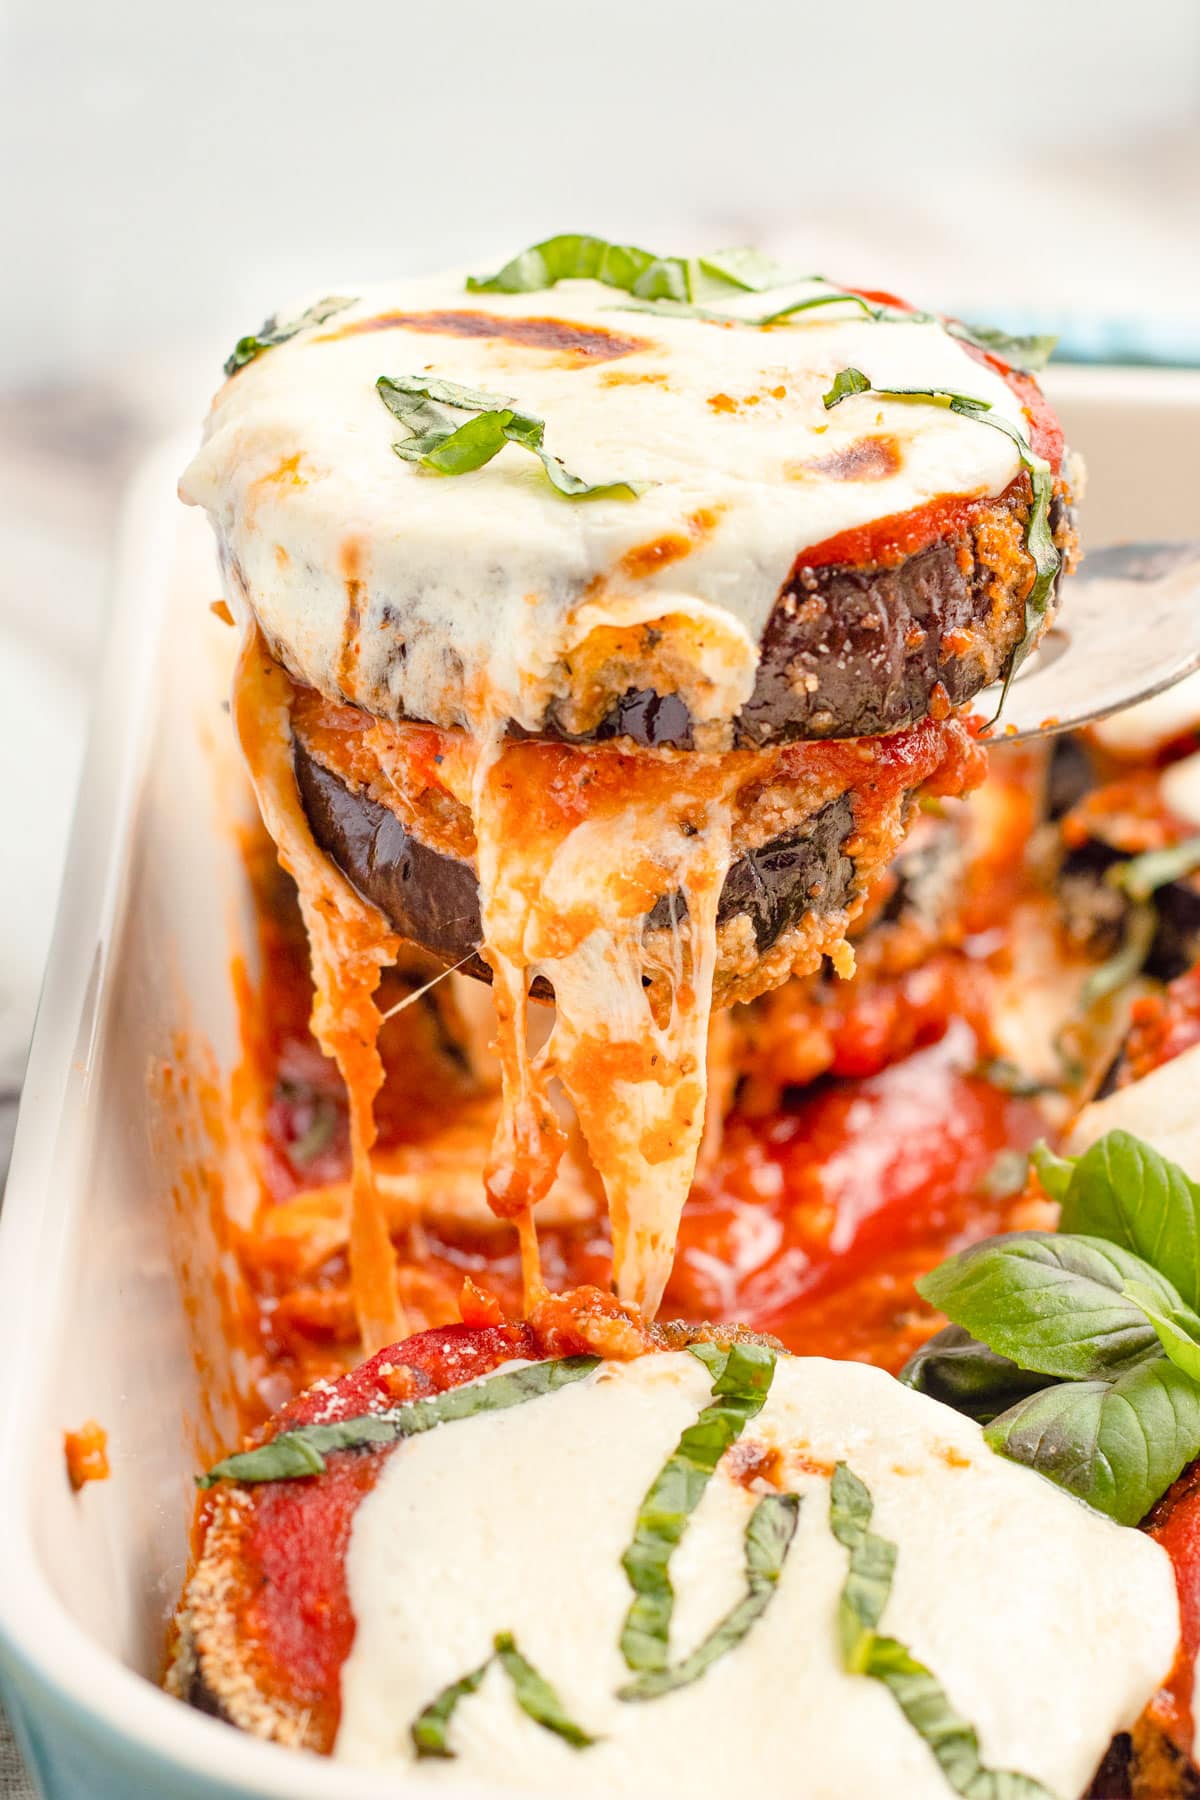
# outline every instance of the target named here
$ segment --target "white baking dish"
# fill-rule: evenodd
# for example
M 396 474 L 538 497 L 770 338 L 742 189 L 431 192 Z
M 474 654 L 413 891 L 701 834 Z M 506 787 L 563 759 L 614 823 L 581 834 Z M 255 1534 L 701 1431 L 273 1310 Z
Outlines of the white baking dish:
M 184 1577 L 194 1471 L 230 1421 L 220 1396 L 229 1392 L 204 1300 L 213 1247 L 204 1238 L 205 1193 L 172 1198 L 189 1134 L 200 1129 L 195 1093 L 167 1117 L 147 1077 L 156 1066 L 192 1064 L 206 1043 L 226 1077 L 237 1049 L 230 960 L 242 944 L 240 868 L 232 827 L 240 803 L 220 699 L 225 633 L 207 610 L 217 591 L 206 524 L 178 506 L 173 487 L 188 447 L 167 445 L 144 467 L 126 511 L 109 643 L 0 1231 L 0 1431 L 5 1479 L 0 1495 L 0 1686 L 43 1792 L 54 1800 L 244 1799 L 345 1800 L 398 1794 L 398 1783 L 255 1742 L 170 1700 L 157 1688 L 167 1620 Z M 1062 370 L 1047 383 L 1091 472 L 1082 518 L 1085 539 L 1200 537 L 1200 490 L 1191 471 L 1200 423 L 1200 373 Z M 113 1477 L 74 1496 L 65 1476 L 60 1433 L 92 1416 L 108 1428 Z M 209 1361 L 202 1379 L 193 1353 L 198 1330 Z M 236 1204 L 237 1166 L 229 1167 L 229 1194 Z M 439 1782 L 441 1793 L 480 1792 Z

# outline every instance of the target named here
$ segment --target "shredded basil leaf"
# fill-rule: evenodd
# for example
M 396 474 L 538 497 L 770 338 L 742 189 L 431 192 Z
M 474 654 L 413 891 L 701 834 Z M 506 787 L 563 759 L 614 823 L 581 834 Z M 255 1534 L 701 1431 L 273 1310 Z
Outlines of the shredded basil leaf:
M 950 411 L 1000 430 L 1013 441 L 1031 484 L 1031 504 L 1025 531 L 1025 546 L 1034 563 L 1034 579 L 1026 595 L 1023 635 L 1008 659 L 999 706 L 988 726 L 996 725 L 1013 679 L 1034 645 L 1038 628 L 1046 612 L 1062 562 L 1050 529 L 1049 514 L 1053 493 L 1053 478 L 1049 463 L 1034 452 L 1025 436 L 1009 420 L 994 412 L 991 403 L 953 389 L 876 388 L 861 371 L 851 368 L 840 371 L 823 399 L 827 411 L 851 395 L 870 393 L 887 400 L 917 400 L 947 407 Z
M 1169 847 L 1149 851 L 1115 864 L 1106 871 L 1105 879 L 1108 884 L 1120 889 L 1134 902 L 1145 902 L 1160 888 L 1190 875 L 1200 869 L 1200 835 L 1195 835 Z
M 455 1756 L 448 1743 L 449 1728 L 460 1701 L 476 1693 L 495 1658 L 489 1657 L 486 1661 L 456 1681 L 447 1685 L 422 1711 L 410 1725 L 410 1734 L 418 1759 L 433 1757 L 450 1760 Z
M 1021 371 L 1035 373 L 1045 368 L 1058 342 L 1057 336 L 1045 334 L 1029 335 L 1013 335 L 996 328 L 969 324 L 956 320 L 946 321 L 945 328 L 948 334 L 985 350 Z
M 669 1575 L 669 1563 L 721 1457 L 763 1406 L 772 1383 L 776 1359 L 771 1349 L 748 1343 L 735 1343 L 723 1354 L 713 1382 L 711 1402 L 683 1434 L 642 1501 L 632 1540 L 622 1558 L 622 1566 L 635 1596 L 623 1624 L 619 1647 L 628 1666 L 636 1672 L 660 1672 L 668 1667 L 670 1625 L 674 1607 L 674 1594 Z M 696 1350 L 710 1353 L 716 1346 L 696 1346 Z M 701 1357 L 711 1369 L 714 1361 L 707 1353 Z
M 392 1442 L 486 1412 L 503 1410 L 549 1394 L 592 1373 L 601 1359 L 584 1356 L 544 1361 L 494 1375 L 407 1404 L 387 1412 L 368 1414 L 334 1423 L 303 1426 L 282 1433 L 256 1449 L 228 1457 L 196 1480 L 199 1487 L 209 1488 L 221 1481 L 253 1483 L 309 1476 L 323 1472 L 326 1453 Z
M 296 318 L 289 321 L 281 321 L 273 315 L 267 319 L 257 332 L 240 338 L 223 366 L 224 374 L 229 377 L 267 350 L 293 338 L 304 330 L 323 323 L 335 314 L 356 303 L 355 297 L 331 296 L 317 302 Z
M 565 279 L 592 279 L 647 301 L 692 303 L 714 292 L 733 290 L 760 292 L 803 279 L 753 248 L 734 248 L 696 257 L 661 256 L 643 249 L 582 234 L 560 234 L 520 252 L 494 276 L 467 278 L 468 291 L 518 293 L 546 289 Z
M 799 1494 L 783 1493 L 762 1497 L 751 1514 L 745 1533 L 746 1594 L 688 1655 L 672 1666 L 645 1672 L 617 1691 L 619 1699 L 631 1701 L 650 1700 L 694 1682 L 724 1655 L 738 1646 L 770 1603 L 793 1542 L 801 1501 Z
M 1157 915 L 1152 905 L 1148 902 L 1131 905 L 1126 921 L 1123 939 L 1116 952 L 1090 974 L 1081 986 L 1078 1002 L 1079 1013 L 1086 1014 L 1102 1000 L 1124 987 L 1139 975 L 1151 950 L 1158 927 Z
M 493 1654 L 478 1667 L 443 1689 L 420 1713 L 409 1728 L 418 1759 L 434 1757 L 450 1761 L 456 1754 L 448 1743 L 449 1729 L 459 1703 L 476 1692 L 494 1662 L 498 1662 L 509 1679 L 518 1705 L 536 1723 L 578 1749 L 588 1748 L 597 1740 L 571 1719 L 555 1689 L 519 1650 L 511 1633 L 498 1633 L 493 1641 Z
M 843 1461 L 836 1466 L 831 1485 L 830 1524 L 834 1537 L 849 1553 L 848 1571 L 839 1604 L 839 1632 L 844 1666 L 849 1673 L 865 1675 L 884 1684 L 909 1723 L 928 1746 L 951 1787 L 966 1800 L 1055 1800 L 1050 1791 L 1033 1778 L 1015 1772 L 992 1769 L 983 1763 L 976 1729 L 957 1713 L 935 1675 L 896 1639 L 877 1632 L 890 1595 L 899 1550 L 894 1543 L 870 1531 L 873 1503 L 868 1487 Z
M 567 498 L 638 498 L 652 483 L 622 480 L 593 484 L 572 473 L 544 448 L 545 421 L 519 410 L 513 401 L 433 377 L 379 377 L 375 388 L 390 412 L 410 429 L 410 437 L 392 445 L 396 455 L 443 475 L 453 476 L 473 471 L 490 461 L 510 442 L 537 455 L 555 489 Z M 474 412 L 477 416 L 461 424 L 455 421 L 445 408 Z
M 501 1633 L 494 1640 L 495 1653 L 511 1682 L 518 1705 L 536 1723 L 579 1749 L 590 1747 L 596 1740 L 569 1717 L 555 1689 L 519 1651 L 511 1634 Z

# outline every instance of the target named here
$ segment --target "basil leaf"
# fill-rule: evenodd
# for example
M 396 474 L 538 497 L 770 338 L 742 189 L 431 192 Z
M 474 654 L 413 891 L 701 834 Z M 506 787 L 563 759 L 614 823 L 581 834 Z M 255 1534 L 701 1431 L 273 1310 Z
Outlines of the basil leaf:
M 916 1287 L 925 1299 L 994 1350 L 1032 1372 L 1076 1380 L 1112 1375 L 1157 1347 L 1155 1333 L 1142 1312 L 1122 1293 L 1126 1280 L 1144 1281 L 1169 1308 L 1183 1304 L 1175 1289 L 1139 1258 L 1100 1238 L 1031 1232 L 998 1236 L 968 1248 L 917 1280 Z
M 534 1722 L 578 1749 L 590 1747 L 596 1740 L 569 1717 L 557 1692 L 532 1664 L 520 1653 L 511 1634 L 501 1632 L 494 1640 L 495 1653 L 511 1683 L 518 1705 Z
M 830 1524 L 834 1537 L 849 1553 L 849 1569 L 839 1600 L 839 1633 L 844 1664 L 851 1672 L 862 1672 L 862 1658 L 890 1596 L 898 1550 L 896 1545 L 869 1530 L 874 1505 L 868 1488 L 843 1461 L 837 1464 L 831 1481 Z
M 1031 1161 L 1043 1188 L 1052 1199 L 1061 1203 L 1065 1199 L 1074 1171 L 1076 1159 L 1058 1157 L 1043 1140 L 1035 1144 L 1031 1153 Z M 1072 1225 L 1063 1229 L 1077 1230 L 1086 1229 L 1091 1236 L 1108 1237 L 1109 1233 L 1102 1229 Z
M 761 292 L 791 284 L 805 279 L 754 248 L 739 247 L 708 254 L 697 259 L 700 271 L 706 276 L 715 277 L 720 284 L 754 292 Z
M 674 1595 L 669 1575 L 669 1563 L 721 1457 L 765 1403 L 775 1371 L 775 1353 L 759 1345 L 735 1342 L 724 1357 L 712 1385 L 712 1401 L 684 1433 L 641 1502 L 632 1539 L 622 1558 L 622 1566 L 635 1595 L 623 1624 L 619 1647 L 628 1666 L 638 1672 L 666 1670 Z
M 1107 882 L 1125 892 L 1128 897 L 1136 902 L 1144 902 L 1160 888 L 1194 873 L 1200 868 L 1200 835 L 1195 835 L 1169 847 L 1149 851 L 1111 866 L 1104 876 Z
M 691 297 L 685 258 L 662 258 L 635 246 L 617 244 L 583 234 L 560 234 L 520 252 L 492 277 L 467 277 L 468 291 L 518 293 L 550 288 L 563 279 L 589 279 L 649 298 L 663 295 L 685 301 Z
M 468 291 L 520 293 L 548 288 L 565 279 L 592 279 L 645 300 L 689 304 L 713 292 L 732 290 L 760 292 L 804 279 L 753 248 L 737 247 L 694 258 L 662 256 L 631 245 L 618 244 L 583 234 L 561 234 L 522 251 L 492 277 L 468 277 Z
M 288 1158 L 295 1167 L 303 1167 L 317 1158 L 333 1141 L 339 1117 L 339 1110 L 336 1102 L 328 1096 L 315 1096 L 311 1122 L 302 1134 L 286 1146 Z
M 1115 1381 L 1063 1382 L 1025 1399 L 985 1427 L 985 1437 L 994 1450 L 1042 1474 L 1123 1525 L 1137 1525 L 1187 1464 L 1200 1454 L 1200 1387 L 1170 1360 L 1158 1354 L 1121 1374 Z
M 688 1656 L 673 1666 L 644 1673 L 617 1691 L 620 1699 L 630 1701 L 649 1700 L 695 1682 L 720 1658 L 738 1646 L 771 1601 L 795 1534 L 801 1500 L 799 1494 L 785 1493 L 767 1495 L 756 1504 L 747 1525 L 745 1536 L 746 1594 Z
M 860 371 L 852 368 L 840 372 L 823 398 L 827 411 L 852 394 L 871 393 L 890 400 L 920 400 L 948 407 L 952 412 L 998 429 L 1012 440 L 1031 483 L 1031 504 L 1025 532 L 1025 546 L 1034 564 L 1034 579 L 1026 595 L 1023 634 L 1008 660 L 999 706 L 989 725 L 996 725 L 1012 681 L 1034 645 L 1037 629 L 1047 609 L 1061 562 L 1050 528 L 1049 515 L 1053 492 L 1053 479 L 1049 464 L 1033 451 L 1027 439 L 1016 426 L 993 410 L 991 403 L 952 389 L 875 388 Z
M 517 409 L 515 402 L 438 378 L 380 376 L 375 385 L 389 411 L 410 429 L 412 436 L 391 446 L 397 455 L 442 475 L 453 476 L 474 471 L 493 459 L 510 442 L 537 455 L 555 489 L 568 498 L 638 498 L 652 483 L 627 481 L 593 484 L 576 475 L 543 448 L 545 421 Z M 446 407 L 475 412 L 478 416 L 461 424 L 453 420 Z
M 495 1375 L 408 1403 L 388 1412 L 368 1414 L 334 1423 L 304 1426 L 282 1433 L 256 1449 L 228 1457 L 196 1480 L 199 1487 L 206 1489 L 221 1481 L 252 1483 L 307 1476 L 324 1472 L 326 1453 L 392 1442 L 479 1414 L 507 1409 L 553 1392 L 590 1374 L 601 1362 L 597 1357 L 580 1356 L 545 1361 Z
M 410 1733 L 418 1759 L 434 1757 L 450 1761 L 456 1754 L 448 1744 L 449 1727 L 459 1703 L 477 1692 L 493 1662 L 498 1661 L 509 1679 L 518 1705 L 533 1721 L 578 1749 L 588 1748 L 597 1741 L 570 1718 L 556 1690 L 520 1652 L 511 1633 L 499 1633 L 493 1641 L 493 1655 L 475 1669 L 442 1690 L 410 1724 Z
M 1017 1098 L 1035 1098 L 1052 1091 L 1049 1084 L 1026 1074 L 1014 1063 L 1006 1058 L 996 1057 L 981 1060 L 971 1072 L 1002 1092 Z
M 988 351 L 1022 371 L 1036 373 L 1045 368 L 1059 340 L 1056 335 L 1014 335 L 995 328 L 950 320 L 945 327 L 949 335 Z
M 1080 1012 L 1086 1014 L 1102 1000 L 1133 981 L 1141 971 L 1150 952 L 1157 930 L 1158 922 L 1154 907 L 1148 903 L 1131 907 L 1126 921 L 1123 941 L 1115 953 L 1087 977 L 1080 990 L 1078 1005 Z
M 433 1757 L 449 1760 L 456 1754 L 448 1745 L 449 1727 L 459 1703 L 477 1691 L 492 1664 L 493 1658 L 489 1657 L 485 1662 L 458 1680 L 448 1685 L 423 1709 L 410 1726 L 410 1734 L 418 1759 Z
M 852 367 L 842 369 L 836 374 L 832 386 L 823 396 L 824 409 L 829 410 L 845 398 L 849 396 L 871 391 L 870 381 L 862 372 Z
M 281 322 L 274 314 L 266 320 L 257 333 L 249 334 L 239 339 L 223 366 L 224 374 L 229 377 L 267 350 L 290 339 L 306 329 L 321 324 L 338 312 L 354 304 L 356 297 L 330 296 L 315 303 L 295 319 Z
M 1189 1309 L 1175 1309 L 1169 1313 L 1162 1311 L 1156 1294 L 1142 1283 L 1132 1281 L 1125 1284 L 1124 1293 L 1142 1310 L 1153 1325 L 1163 1350 L 1172 1363 L 1195 1382 L 1200 1383 L 1200 1318 Z
M 992 1769 L 983 1763 L 977 1733 L 967 1720 L 957 1713 L 936 1676 L 896 1639 L 873 1633 L 860 1672 L 884 1684 L 907 1720 L 930 1749 L 951 1788 L 967 1800 L 1056 1800 L 1052 1793 L 1036 1779 L 1014 1771 Z
M 1103 1238 L 1141 1258 L 1173 1285 L 1185 1306 L 1200 1311 L 1200 1188 L 1185 1172 L 1141 1140 L 1124 1131 L 1111 1131 L 1098 1140 L 1077 1160 L 1063 1202 L 1060 1230 Z
M 1015 1362 L 995 1352 L 955 1324 L 938 1332 L 917 1350 L 901 1370 L 898 1379 L 906 1385 L 983 1424 L 1007 1410 L 1020 1399 L 1045 1387 L 1054 1377 L 1024 1370 Z
M 831 1484 L 830 1525 L 834 1536 L 849 1552 L 848 1571 L 839 1602 L 839 1634 L 846 1671 L 875 1679 L 887 1688 L 908 1722 L 927 1745 L 951 1787 L 966 1800 L 1055 1800 L 1046 1788 L 1032 1778 L 1010 1771 L 994 1770 L 983 1763 L 976 1730 L 956 1712 L 936 1677 L 899 1641 L 876 1630 L 889 1598 L 898 1554 L 897 1545 L 870 1530 L 874 1504 L 868 1488 L 843 1461 L 836 1466 Z

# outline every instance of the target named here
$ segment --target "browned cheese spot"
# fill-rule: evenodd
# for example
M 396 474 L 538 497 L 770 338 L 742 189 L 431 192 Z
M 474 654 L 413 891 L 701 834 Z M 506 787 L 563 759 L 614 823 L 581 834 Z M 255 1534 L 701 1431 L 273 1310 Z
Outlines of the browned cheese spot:
M 363 320 L 353 321 L 323 336 L 320 342 L 358 335 L 399 330 L 472 339 L 497 339 L 527 348 L 561 353 L 571 367 L 609 361 L 651 348 L 647 340 L 610 331 L 604 328 L 548 317 L 509 317 L 478 311 L 447 310 L 427 312 L 388 312 Z
M 803 479 L 814 475 L 838 482 L 865 482 L 886 480 L 899 472 L 902 462 L 900 448 L 895 438 L 887 435 L 874 435 L 857 440 L 853 443 L 824 457 L 809 461 L 788 464 L 786 472 L 790 479 Z
M 699 508 L 686 520 L 686 530 L 666 533 L 641 545 L 634 546 L 619 560 L 619 572 L 632 579 L 643 580 L 653 576 L 663 568 L 686 557 L 710 536 L 718 521 L 719 508 Z

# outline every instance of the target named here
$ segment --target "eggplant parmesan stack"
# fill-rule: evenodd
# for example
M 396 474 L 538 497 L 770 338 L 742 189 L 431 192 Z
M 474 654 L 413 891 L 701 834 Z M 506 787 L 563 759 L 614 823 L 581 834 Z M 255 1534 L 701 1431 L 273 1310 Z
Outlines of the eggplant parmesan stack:
M 1119 1526 L 991 1450 L 976 1422 L 864 1365 L 787 1356 L 764 1339 L 643 1327 L 612 1312 L 600 1342 L 555 1302 L 534 1324 L 458 1326 L 424 1333 L 295 1400 L 252 1447 L 208 1476 L 199 1561 L 184 1599 L 171 1685 L 195 1704 L 259 1735 L 416 1783 L 449 1774 L 524 1793 L 649 1792 L 663 1782 L 701 1796 L 752 1787 L 765 1796 L 903 1794 L 906 1800 L 1073 1800 L 1086 1790 L 1114 1735 L 1132 1728 L 1172 1667 L 1180 1634 L 1171 1560 L 1147 1535 Z
M 821 965 L 853 969 L 845 932 L 901 841 L 916 793 L 959 793 L 982 777 L 983 756 L 957 711 L 1022 660 L 1049 616 L 1071 541 L 1061 433 L 1034 381 L 984 337 L 879 295 L 798 278 L 745 250 L 686 262 L 573 236 L 535 247 L 491 277 L 415 280 L 375 294 L 328 297 L 238 343 L 182 493 L 213 516 L 229 602 L 245 628 L 233 712 L 267 825 L 301 892 L 316 981 L 315 1031 L 350 1089 L 355 1167 L 351 1265 L 363 1342 L 374 1348 L 401 1335 L 388 1233 L 371 1184 L 372 1102 L 382 1079 L 373 991 L 403 938 L 494 982 L 505 1106 L 486 1181 L 492 1208 L 518 1224 L 529 1306 L 541 1292 L 532 1208 L 549 1189 L 565 1137 L 554 1099 L 565 1092 L 607 1191 L 617 1294 L 652 1318 L 663 1292 L 703 1126 L 709 1013 Z M 529 994 L 555 1001 L 554 1030 L 535 1056 L 525 1030 Z

